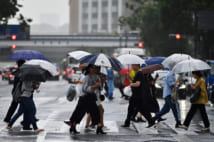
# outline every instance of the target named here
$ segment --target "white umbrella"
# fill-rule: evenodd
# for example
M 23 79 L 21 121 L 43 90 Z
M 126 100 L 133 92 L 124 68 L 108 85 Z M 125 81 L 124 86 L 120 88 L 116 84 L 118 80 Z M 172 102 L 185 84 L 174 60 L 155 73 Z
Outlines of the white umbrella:
M 207 63 L 201 60 L 197 59 L 191 59 L 187 60 L 180 62 L 177 64 L 176 64 L 172 70 L 172 72 L 177 73 L 179 73 L 190 72 L 195 71 L 210 70 L 211 68 Z
M 78 60 L 85 56 L 90 55 L 90 53 L 85 51 L 72 51 L 74 52 L 69 52 L 68 54 L 69 56 L 74 58 L 74 59 Z
M 56 66 L 49 62 L 44 60 L 38 60 L 36 59 L 34 60 L 35 59 L 31 60 L 25 63 L 27 65 L 37 65 L 41 67 L 42 69 L 46 70 L 53 76 L 59 75 L 58 74 Z
M 146 63 L 145 62 L 143 59 L 136 55 L 130 54 L 126 54 L 122 55 L 116 58 L 124 65 L 139 64 L 141 65 Z
M 173 54 L 166 58 L 162 63 L 162 65 L 166 68 L 168 68 L 172 70 L 175 65 L 182 61 L 187 60 L 192 58 L 190 55 L 177 53 L 175 54 Z

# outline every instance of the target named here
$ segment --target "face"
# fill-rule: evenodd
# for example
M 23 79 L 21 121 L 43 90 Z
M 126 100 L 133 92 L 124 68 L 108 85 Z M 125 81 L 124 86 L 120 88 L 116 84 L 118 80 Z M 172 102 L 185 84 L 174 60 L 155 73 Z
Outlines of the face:
M 90 69 L 90 73 L 92 74 L 96 72 L 96 67 L 95 66 L 91 66 Z
M 84 67 L 82 63 L 79 64 L 79 69 L 82 70 L 83 70 L 87 67 L 85 65 Z
M 132 68 L 134 71 L 138 71 L 139 67 L 138 65 L 134 65 L 133 63 Z
M 193 74 L 193 77 L 196 79 L 199 77 L 195 74 Z

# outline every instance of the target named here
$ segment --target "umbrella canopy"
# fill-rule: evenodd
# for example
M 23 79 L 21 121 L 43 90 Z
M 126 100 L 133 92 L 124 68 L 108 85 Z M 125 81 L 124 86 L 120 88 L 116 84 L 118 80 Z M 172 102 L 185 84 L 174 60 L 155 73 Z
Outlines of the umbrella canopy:
M 45 82 L 49 77 L 50 79 L 51 75 L 48 71 L 43 69 L 38 65 L 29 65 L 25 64 L 21 66 L 16 73 L 16 76 L 20 78 L 22 79 L 20 80 L 27 81 L 36 81 Z
M 136 64 L 141 64 L 139 65 L 145 64 L 145 61 L 143 59 L 136 55 L 130 54 L 126 54 L 122 55 L 116 58 L 121 62 L 121 63 L 125 65 Z
M 53 76 L 54 76 L 58 75 L 57 68 L 51 63 L 47 61 L 41 60 L 31 60 L 27 62 L 26 61 L 25 65 L 35 65 L 39 66 L 43 69 L 47 71 Z
M 142 68 L 141 71 L 142 69 L 143 73 L 148 74 L 148 73 L 152 73 L 157 70 L 163 69 L 163 66 L 158 64 L 153 64 L 155 65 L 150 65 Z
M 9 59 L 14 60 L 28 60 L 37 59 L 44 60 L 48 60 L 45 56 L 40 53 L 40 52 L 32 50 L 20 50 L 22 51 L 18 51 L 14 53 L 10 56 L 9 55 Z
M 147 65 L 149 65 L 160 64 L 161 66 L 161 63 L 167 58 L 163 57 L 153 57 L 149 59 L 148 59 L 145 61 Z
M 193 58 L 189 55 L 185 54 L 173 54 L 171 55 L 165 59 L 162 63 L 162 65 L 166 68 L 168 68 L 172 70 L 174 66 L 178 63 L 182 61 L 187 60 Z
M 123 68 L 120 72 L 121 76 L 123 74 L 129 74 L 127 73 L 131 72 L 131 68 Z
M 172 72 L 177 73 L 181 73 L 188 72 L 197 71 L 210 70 L 211 68 L 207 63 L 201 60 L 197 59 L 188 59 L 190 60 L 185 60 L 176 64 L 172 70 Z
M 74 58 L 74 59 L 78 60 L 85 56 L 90 55 L 90 53 L 85 51 L 75 51 L 68 53 L 69 56 Z
M 80 59 L 79 61 L 82 63 L 92 64 L 97 66 L 110 67 L 114 68 L 116 70 L 121 70 L 122 66 L 122 65 L 116 58 L 106 55 L 102 53 L 98 54 L 91 54 Z

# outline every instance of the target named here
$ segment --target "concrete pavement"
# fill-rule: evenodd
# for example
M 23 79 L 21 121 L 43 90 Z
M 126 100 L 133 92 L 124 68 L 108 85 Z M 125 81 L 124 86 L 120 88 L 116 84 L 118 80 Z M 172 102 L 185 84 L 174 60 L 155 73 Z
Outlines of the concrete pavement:
M 96 135 L 95 132 L 90 132 L 86 133 L 84 129 L 85 123 L 85 118 L 77 128 L 82 134 L 74 136 L 69 134 L 69 127 L 64 124 L 63 121 L 68 119 L 72 113 L 76 105 L 77 101 L 69 102 L 66 99 L 66 92 L 69 86 L 69 84 L 65 81 L 52 81 L 41 84 L 40 92 L 35 94 L 34 100 L 35 100 L 37 107 L 37 118 L 39 118 L 38 126 L 45 129 L 45 132 L 37 134 L 27 131 L 22 131 L 20 124 L 21 118 L 15 123 L 14 128 L 17 130 L 14 132 L 8 132 L 5 128 L 6 124 L 2 121 L 7 110 L 11 100 L 11 96 L 10 94 L 12 86 L 9 86 L 6 81 L 0 81 L 0 138 L 0 142 L 60 142 L 83 141 L 133 141 L 146 142 L 150 141 L 165 142 L 196 142 L 194 141 L 203 142 L 213 142 L 214 134 L 214 108 L 207 107 L 208 112 L 211 123 L 211 133 L 200 133 L 199 131 L 203 126 L 201 122 L 199 123 L 192 122 L 192 124 L 189 131 L 174 128 L 175 122 L 171 112 L 163 117 L 167 118 L 167 121 L 157 124 L 155 128 L 145 128 L 147 124 L 145 123 L 133 123 L 130 128 L 121 128 L 120 126 L 123 122 L 126 116 L 127 112 L 128 102 L 120 98 L 120 92 L 115 88 L 115 98 L 112 102 L 107 100 L 103 103 L 105 110 L 105 124 L 108 129 L 108 134 L 103 136 L 101 135 Z M 181 114 L 181 118 L 184 119 L 189 107 L 188 101 L 180 100 Z M 158 100 L 161 105 L 163 104 L 163 100 Z

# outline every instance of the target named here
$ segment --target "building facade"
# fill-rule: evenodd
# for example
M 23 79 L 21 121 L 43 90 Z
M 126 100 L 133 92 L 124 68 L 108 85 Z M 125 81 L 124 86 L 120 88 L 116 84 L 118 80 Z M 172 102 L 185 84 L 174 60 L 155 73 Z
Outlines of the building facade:
M 127 14 L 126 9 L 126 2 L 129 0 L 70 0 L 70 34 L 79 33 L 111 33 L 115 32 L 120 33 L 122 29 L 119 25 L 118 19 L 122 16 Z

